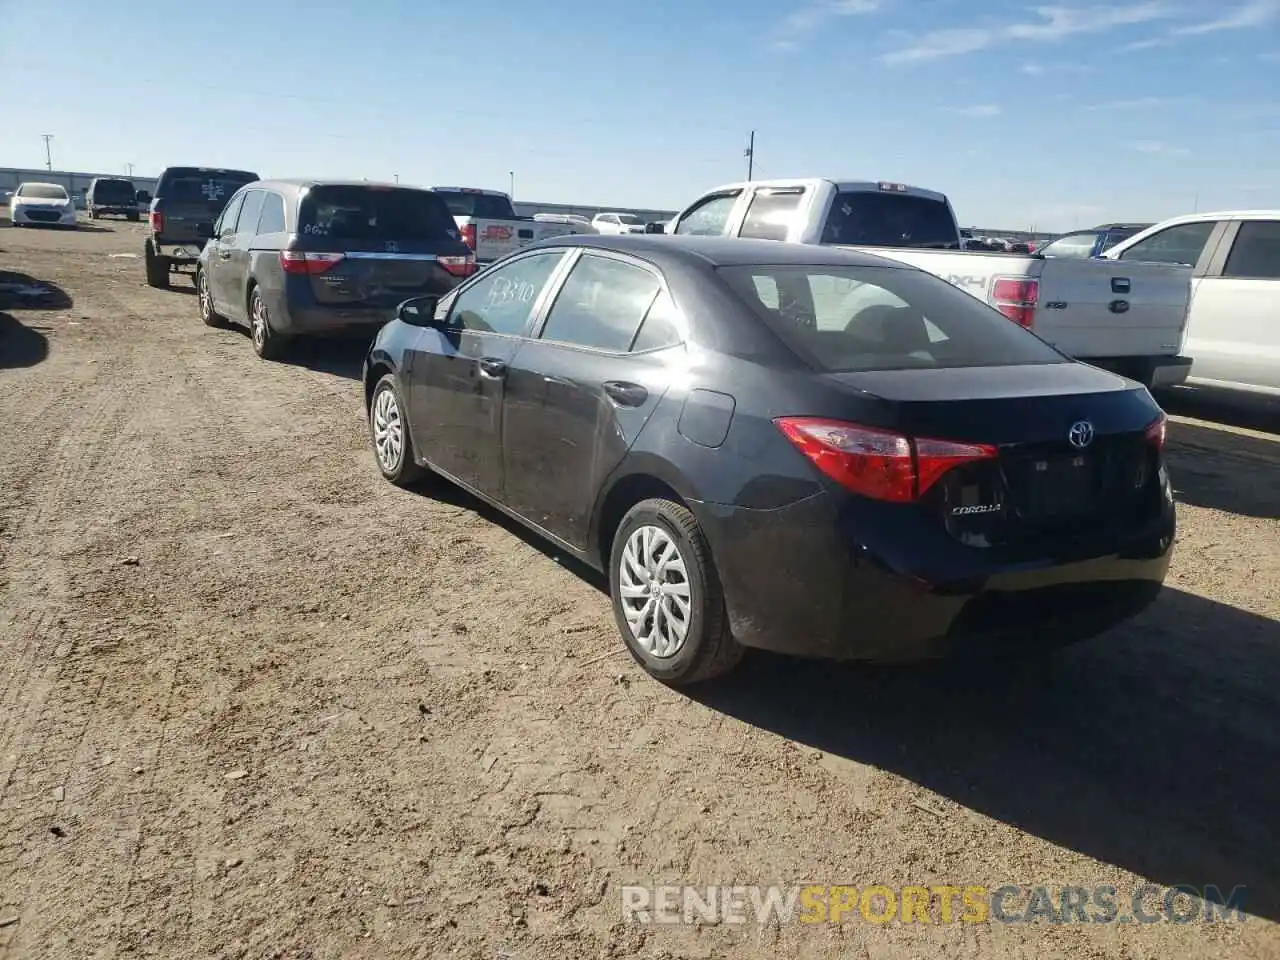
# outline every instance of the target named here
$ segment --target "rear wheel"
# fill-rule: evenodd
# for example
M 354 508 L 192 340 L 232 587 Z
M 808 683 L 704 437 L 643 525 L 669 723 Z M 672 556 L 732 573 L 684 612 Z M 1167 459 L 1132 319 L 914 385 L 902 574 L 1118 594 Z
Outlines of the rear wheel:
M 650 499 L 637 504 L 625 515 L 614 537 L 610 560 L 610 586 L 616 622 L 631 655 L 652 677 L 674 685 L 688 685 L 728 673 L 742 660 L 743 649 L 730 634 L 721 584 L 706 540 L 691 512 L 682 505 L 666 499 Z
M 127 219 L 132 222 L 138 222 L 140 219 L 140 215 L 137 211 L 127 213 Z
M 287 340 L 272 330 L 267 307 L 259 289 L 255 287 L 250 296 L 249 314 L 251 339 L 255 353 L 264 360 L 278 360 L 283 356 Z
M 145 261 L 146 281 L 148 285 L 154 288 L 169 288 L 169 262 L 168 258 L 158 255 L 153 245 L 148 242 L 145 252 Z
M 385 479 L 398 486 L 406 486 L 422 478 L 426 471 L 416 463 L 404 405 L 393 374 L 387 373 L 380 379 L 374 389 L 369 408 L 370 434 L 378 467 Z

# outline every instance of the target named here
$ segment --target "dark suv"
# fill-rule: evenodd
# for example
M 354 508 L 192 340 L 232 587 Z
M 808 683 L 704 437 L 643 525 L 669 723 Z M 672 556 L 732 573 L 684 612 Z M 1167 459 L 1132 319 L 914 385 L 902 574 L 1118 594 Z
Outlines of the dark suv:
M 92 179 L 85 193 L 85 206 L 90 220 L 105 215 L 114 215 L 123 216 L 132 221 L 138 221 L 140 217 L 140 210 L 136 188 L 130 180 L 118 178 L 100 178 Z
M 298 180 L 276 180 L 251 183 L 234 194 L 208 234 L 211 238 L 200 256 L 195 277 L 202 320 L 213 327 L 227 320 L 249 327 L 255 352 L 265 359 L 278 358 L 290 338 L 304 335 L 335 336 L 373 333 L 394 316 L 396 306 L 408 298 L 446 293 L 476 270 L 474 255 L 463 241 L 443 199 L 429 190 L 377 183 Z
M 258 174 L 247 171 L 202 167 L 169 167 L 161 174 L 151 203 L 148 233 L 145 245 L 146 282 L 153 287 L 168 287 L 170 273 L 194 268 L 214 222 L 235 192 L 245 184 L 259 179 Z

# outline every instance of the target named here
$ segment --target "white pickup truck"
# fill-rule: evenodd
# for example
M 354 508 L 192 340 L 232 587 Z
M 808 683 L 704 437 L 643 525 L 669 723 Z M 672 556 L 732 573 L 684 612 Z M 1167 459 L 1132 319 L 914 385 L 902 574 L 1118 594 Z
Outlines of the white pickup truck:
M 1173 386 L 1185 381 L 1192 361 L 1181 355 L 1185 340 L 1192 270 L 1178 265 L 1045 258 L 1035 255 L 960 250 L 960 231 L 949 200 L 941 193 L 894 183 L 809 178 L 732 183 L 710 190 L 678 214 L 668 232 L 673 234 L 731 236 L 854 247 L 926 270 L 984 301 L 1070 356 L 1138 380 L 1149 387 Z
M 516 215 L 509 195 L 498 191 L 464 187 L 436 187 L 430 188 L 443 198 L 455 220 L 462 239 L 474 252 L 477 264 L 485 266 L 527 245 L 546 238 L 584 232 L 572 224 L 541 221 Z

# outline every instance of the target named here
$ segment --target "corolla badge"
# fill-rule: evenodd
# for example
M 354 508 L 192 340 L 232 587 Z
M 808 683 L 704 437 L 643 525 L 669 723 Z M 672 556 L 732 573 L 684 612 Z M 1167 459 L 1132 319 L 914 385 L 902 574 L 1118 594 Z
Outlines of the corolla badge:
M 1093 442 L 1095 431 L 1092 423 L 1086 420 L 1081 420 L 1072 424 L 1068 432 L 1068 439 L 1071 445 L 1078 449 L 1085 449 Z

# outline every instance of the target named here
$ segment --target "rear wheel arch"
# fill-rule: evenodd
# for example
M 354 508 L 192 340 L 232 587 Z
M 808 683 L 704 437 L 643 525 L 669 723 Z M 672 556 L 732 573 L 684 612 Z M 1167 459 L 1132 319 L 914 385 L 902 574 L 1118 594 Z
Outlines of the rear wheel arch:
M 652 473 L 636 472 L 619 478 L 604 495 L 596 512 L 595 534 L 592 541 L 595 545 L 600 568 L 607 572 L 615 535 L 623 518 L 638 503 L 651 499 L 665 499 L 689 508 L 688 502 L 672 484 Z

